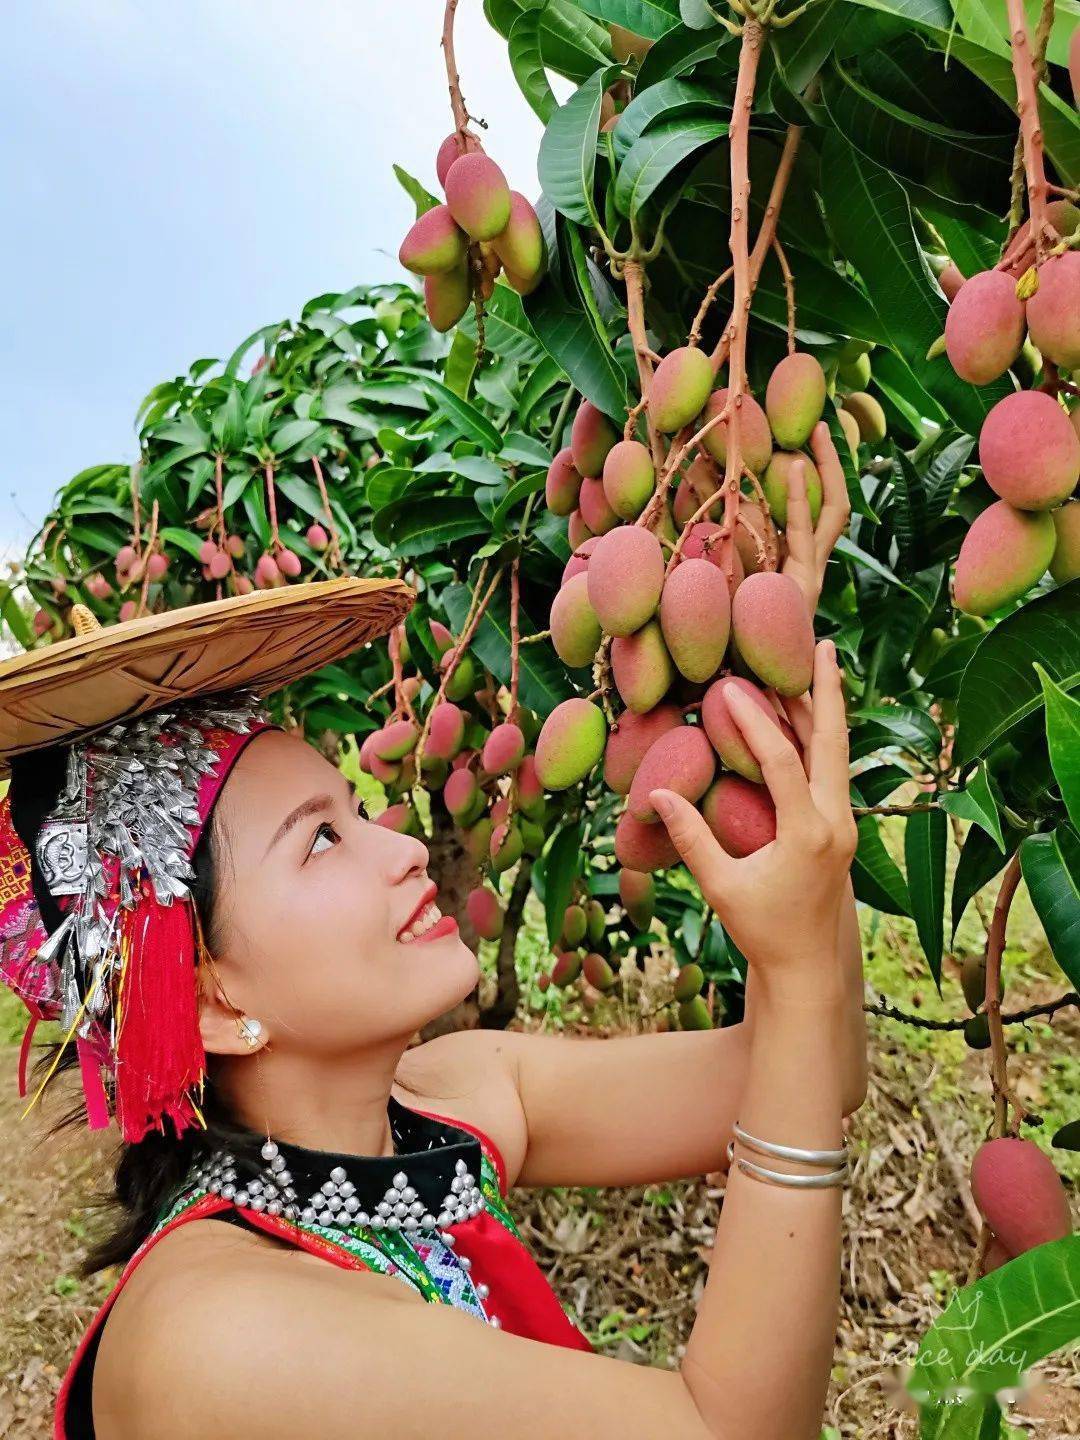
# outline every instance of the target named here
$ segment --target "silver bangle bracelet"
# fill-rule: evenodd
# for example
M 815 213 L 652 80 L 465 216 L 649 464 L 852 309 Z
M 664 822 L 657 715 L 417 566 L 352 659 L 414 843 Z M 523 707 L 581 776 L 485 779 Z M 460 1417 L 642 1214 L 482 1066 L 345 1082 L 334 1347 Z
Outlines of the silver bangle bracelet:
M 796 1175 L 772 1171 L 755 1165 L 740 1156 L 736 1162 L 742 1172 L 767 1183 L 805 1190 L 809 1189 L 832 1188 L 846 1184 L 849 1176 L 849 1171 L 846 1164 L 838 1169 L 819 1175 Z
M 726 1153 L 729 1165 L 735 1161 L 735 1140 L 729 1141 L 726 1149 Z M 846 1171 L 849 1169 L 849 1160 L 846 1156 L 841 1162 L 839 1169 Z M 780 1173 L 778 1172 L 768 1172 L 771 1173 Z
M 733 1127 L 735 1136 L 748 1148 L 762 1154 L 779 1158 L 811 1164 L 828 1165 L 836 1165 L 846 1162 L 848 1155 L 847 1144 L 838 1149 L 806 1149 L 769 1142 L 749 1135 L 736 1120 Z

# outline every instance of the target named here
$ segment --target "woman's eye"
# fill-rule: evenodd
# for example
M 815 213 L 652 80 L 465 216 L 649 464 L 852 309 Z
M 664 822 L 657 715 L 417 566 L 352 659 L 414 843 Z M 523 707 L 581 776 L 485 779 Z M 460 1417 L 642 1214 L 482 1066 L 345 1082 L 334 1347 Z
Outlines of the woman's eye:
M 318 828 L 308 857 L 322 853 L 327 849 L 338 843 L 339 837 L 332 825 L 324 822 Z

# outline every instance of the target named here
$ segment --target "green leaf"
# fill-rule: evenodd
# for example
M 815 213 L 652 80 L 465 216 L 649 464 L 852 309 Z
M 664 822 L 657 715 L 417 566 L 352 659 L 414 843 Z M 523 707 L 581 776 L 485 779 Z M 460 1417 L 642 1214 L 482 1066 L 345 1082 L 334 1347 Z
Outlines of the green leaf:
M 778 69 L 788 90 L 799 97 L 819 71 L 831 53 L 840 35 L 852 20 L 848 5 L 834 0 L 815 5 L 799 22 L 781 30 L 769 32 Z
M 568 824 L 558 831 L 545 854 L 543 863 L 545 920 L 549 944 L 555 946 L 561 934 L 566 908 L 570 901 L 574 883 L 580 871 L 583 825 L 579 820 Z
M 845 536 L 840 536 L 834 548 L 835 552 L 855 564 L 874 572 L 889 583 L 906 592 L 925 605 L 923 597 L 902 580 L 885 565 Z
M 985 766 L 980 766 L 971 777 L 962 791 L 942 793 L 937 800 L 943 810 L 959 819 L 969 821 L 981 827 L 994 841 L 1004 854 L 1005 843 L 1001 820 L 996 799 L 991 788 Z
M 477 362 L 477 346 L 475 338 L 467 334 L 460 324 L 456 328 L 450 350 L 444 364 L 444 380 L 448 387 L 463 400 L 467 400 Z M 468 313 L 471 317 L 474 313 L 471 308 Z
M 534 329 L 548 353 L 583 395 L 609 416 L 621 416 L 626 410 L 626 377 L 611 351 L 605 336 L 599 333 L 592 313 L 583 306 L 570 303 L 549 277 L 526 300 L 526 310 Z
M 634 98 L 620 114 L 612 135 L 616 158 L 620 163 L 634 144 L 653 122 L 661 118 L 669 122 L 698 111 L 714 111 L 720 108 L 719 97 L 702 86 L 671 77 L 636 94 Z
M 953 699 L 958 696 L 963 674 L 974 653 L 984 637 L 981 633 L 952 639 L 934 661 L 924 679 L 922 688 L 935 697 Z
M 829 132 L 822 152 L 822 192 L 828 223 L 844 256 L 858 269 L 892 347 L 899 352 L 919 380 L 953 420 L 970 434 L 978 434 L 988 410 L 1011 389 L 1003 380 L 978 388 L 960 380 L 944 355 L 927 362 L 926 353 L 943 328 L 947 307 L 931 276 L 915 235 L 910 203 L 904 189 L 893 176 L 851 146 L 837 132 Z
M 1046 728 L 1051 764 L 1070 818 L 1075 827 L 1080 828 L 1080 703 L 1053 681 L 1041 664 L 1035 663 L 1034 667 L 1042 684 L 1046 716 Z
M 586 15 L 570 0 L 548 0 L 547 5 L 541 7 L 540 35 L 542 52 L 547 66 L 573 81 L 582 81 L 589 77 L 598 65 L 611 60 L 610 40 L 606 28 Z M 511 32 L 514 24 L 522 12 L 536 6 L 536 0 L 485 0 L 484 9 L 491 24 L 507 38 Z
M 655 42 L 645 57 L 638 72 L 635 89 L 637 95 L 668 78 L 673 78 L 687 73 L 702 61 L 711 60 L 726 47 L 734 51 L 738 43 L 737 39 L 718 26 L 703 35 L 689 28 L 675 27 Z
M 400 185 L 415 205 L 415 215 L 417 219 L 425 213 L 439 204 L 438 198 L 432 194 L 417 180 L 399 165 L 393 164 L 393 172 Z
M 934 719 L 925 711 L 912 706 L 890 704 L 857 710 L 851 713 L 851 720 L 861 722 L 868 722 L 874 727 L 883 731 L 894 744 L 914 751 L 929 758 L 937 758 L 941 749 L 941 733 Z
M 1074 987 L 1080 990 L 1080 839 L 1075 830 L 1063 825 L 1052 832 L 1027 836 L 1020 848 L 1021 870 L 1034 907 L 1045 930 L 1048 942 L 1056 960 Z
M 276 455 L 283 455 L 316 433 L 320 427 L 318 420 L 302 419 L 293 419 L 286 422 L 273 432 L 270 438 L 270 447 Z
M 557 107 L 558 102 L 547 79 L 540 42 L 540 25 L 545 6 L 541 5 L 522 12 L 512 25 L 508 39 L 508 51 L 511 67 L 519 88 L 536 115 L 546 125 Z
M 546 644 L 532 644 L 521 647 L 519 654 L 520 698 L 527 707 L 543 718 L 562 701 L 574 693 L 564 668 Z M 507 587 L 503 586 L 497 592 L 477 628 L 471 647 L 496 678 L 504 684 L 510 684 L 510 631 Z M 455 632 L 459 632 L 463 626 L 471 594 L 465 586 L 453 586 L 445 593 L 444 602 Z M 536 634 L 538 627 L 523 609 L 520 613 L 521 635 Z
M 496 284 L 491 296 L 485 303 L 485 346 L 489 351 L 506 360 L 532 365 L 542 358 L 543 348 L 525 313 L 521 296 L 502 282 Z M 464 333 L 475 340 L 476 334 L 475 311 L 471 306 L 459 324 L 456 333 Z
M 25 649 L 31 649 L 34 644 L 34 635 L 30 624 L 9 585 L 0 583 L 0 615 L 8 627 L 17 643 Z
M 725 121 L 692 115 L 683 119 L 658 125 L 641 136 L 632 146 L 619 168 L 615 188 L 615 202 L 622 213 L 633 219 L 658 187 L 679 164 L 702 147 L 727 135 L 729 127 Z
M 439 408 L 442 418 L 452 423 L 460 434 L 477 442 L 488 452 L 495 453 L 501 448 L 501 438 L 497 429 L 477 408 L 457 395 L 445 385 L 423 371 L 403 366 L 401 372 L 417 376 L 432 402 Z
M 1032 662 L 1038 658 L 1048 675 L 1066 694 L 1080 687 L 1080 579 L 1033 600 L 999 623 L 981 642 L 965 670 L 959 691 L 956 760 L 961 766 L 976 759 L 1043 703 L 1043 689 Z
M 888 764 L 882 764 L 861 772 L 852 779 L 859 798 L 853 803 L 873 806 L 882 805 L 899 786 L 910 781 L 912 776 L 910 771 L 900 766 Z
M 247 430 L 242 389 L 238 385 L 233 384 L 223 404 L 214 411 L 211 422 L 212 435 L 223 451 L 237 451 L 243 445 Z
M 489 526 L 471 498 L 441 497 L 435 503 L 419 506 L 409 497 L 391 503 L 377 514 L 372 527 L 380 542 L 389 545 L 402 557 L 419 557 L 436 553 L 457 541 L 486 533 Z
M 907 885 L 899 868 L 888 853 L 880 836 L 878 824 L 873 816 L 864 816 L 858 820 L 858 843 L 852 866 L 852 877 L 854 892 L 857 899 L 884 913 L 907 916 L 911 915 L 911 902 Z
M 159 537 L 164 544 L 181 550 L 201 563 L 200 550 L 207 537 L 178 527 L 163 527 L 159 532 Z
M 617 24 L 639 36 L 655 40 L 680 23 L 680 13 L 678 0 L 576 0 L 580 7 L 585 13 L 605 22 Z
M 905 863 L 912 915 L 935 983 L 940 993 L 944 924 L 944 896 L 948 822 L 944 812 L 937 808 L 908 815 L 905 827 Z
M 1005 853 L 1000 849 L 995 841 L 981 828 L 972 827 L 965 838 L 954 876 L 950 903 L 952 932 L 954 937 L 970 900 L 1003 869 L 1009 855 L 1015 851 L 1021 839 L 1021 832 L 1004 827 Z
M 597 72 L 577 90 L 571 98 L 555 112 L 548 124 L 541 142 L 537 164 L 538 174 L 544 194 L 555 208 L 569 219 L 582 224 L 597 223 L 593 195 L 597 140 L 603 91 L 618 73 L 618 67 L 607 66 Z
M 1029 1369 L 1046 1356 L 1074 1343 L 1080 1331 L 1080 1235 L 1074 1235 L 1033 1248 L 974 1283 L 955 1291 L 947 1307 L 924 1336 L 917 1353 L 908 1390 L 924 1406 L 924 1425 L 931 1416 L 940 1425 L 961 1394 L 986 1399 L 1001 1416 L 994 1395 L 999 1389 L 1024 1387 Z M 977 1440 L 978 1430 L 950 1432 Z M 942 1433 L 924 1428 L 922 1435 Z

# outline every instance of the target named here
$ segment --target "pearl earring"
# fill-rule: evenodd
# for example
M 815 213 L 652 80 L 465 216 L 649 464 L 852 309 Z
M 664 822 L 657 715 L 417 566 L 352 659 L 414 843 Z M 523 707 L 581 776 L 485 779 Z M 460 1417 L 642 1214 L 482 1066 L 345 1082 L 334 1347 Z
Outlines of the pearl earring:
M 238 1034 L 252 1050 L 260 1044 L 263 1028 L 260 1021 L 251 1017 L 243 1016 L 238 1020 Z

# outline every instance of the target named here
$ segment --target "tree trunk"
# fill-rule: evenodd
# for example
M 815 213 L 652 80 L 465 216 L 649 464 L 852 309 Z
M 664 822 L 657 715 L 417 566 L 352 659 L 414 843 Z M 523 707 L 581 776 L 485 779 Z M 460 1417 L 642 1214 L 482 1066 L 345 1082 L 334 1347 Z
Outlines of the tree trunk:
M 507 904 L 497 957 L 497 987 L 495 999 L 491 1007 L 481 1012 L 479 1021 L 480 1027 L 504 1029 L 516 1015 L 520 992 L 515 962 L 516 939 L 531 885 L 531 860 L 523 859 L 520 863 Z
M 461 844 L 452 822 L 440 807 L 432 806 L 433 835 L 428 844 L 431 877 L 439 886 L 439 903 L 443 913 L 453 915 L 458 922 L 463 939 L 474 950 L 479 942 L 468 919 L 465 904 L 468 893 L 481 882 L 479 870 Z M 439 1035 L 478 1027 L 480 1015 L 477 988 L 443 1015 L 428 1022 L 420 1031 L 421 1040 L 426 1041 Z

